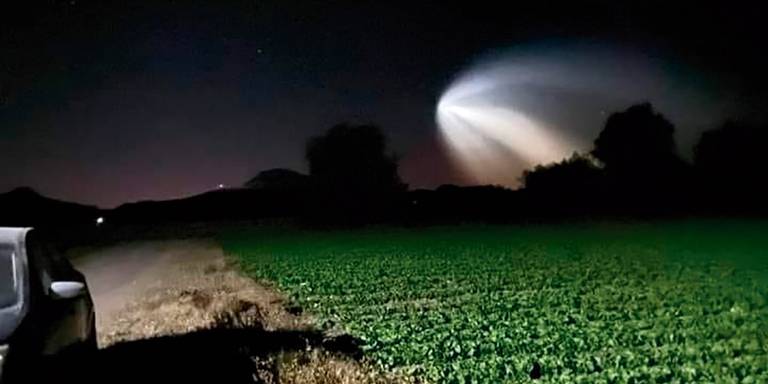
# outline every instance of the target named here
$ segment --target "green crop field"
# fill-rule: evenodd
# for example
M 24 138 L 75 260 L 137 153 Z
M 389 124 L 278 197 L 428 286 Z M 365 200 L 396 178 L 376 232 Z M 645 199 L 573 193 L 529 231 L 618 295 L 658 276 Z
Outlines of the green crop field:
M 719 382 L 768 383 L 768 222 L 703 221 L 647 224 L 604 224 L 545 226 L 465 226 L 412 229 L 374 229 L 351 231 L 310 231 L 255 228 L 228 232 L 220 238 L 226 251 L 240 259 L 245 270 L 256 278 L 271 281 L 317 318 L 321 326 L 337 326 L 362 341 L 366 354 L 384 369 L 415 375 L 429 382 L 462 383 L 529 382 L 533 363 L 539 364 L 544 382 L 572 383 L 577 382 Z

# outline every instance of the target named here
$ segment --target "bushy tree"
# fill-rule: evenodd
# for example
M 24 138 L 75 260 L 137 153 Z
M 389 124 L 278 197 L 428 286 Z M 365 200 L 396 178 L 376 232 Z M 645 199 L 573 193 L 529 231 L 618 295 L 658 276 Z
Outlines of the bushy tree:
M 678 155 L 674 135 L 674 125 L 661 114 L 655 111 L 650 103 L 642 103 L 630 107 L 625 111 L 614 113 L 607 120 L 604 128 L 594 142 L 594 147 L 591 154 L 603 164 L 610 185 L 621 190 L 624 195 L 633 195 L 644 198 L 651 207 L 673 204 L 684 195 L 692 173 L 688 164 Z M 676 195 L 676 199 L 664 200 Z
M 567 193 L 579 190 L 586 190 L 595 188 L 601 175 L 601 170 L 594 159 L 591 156 L 577 153 L 573 153 L 571 157 L 560 162 L 537 166 L 531 170 L 526 170 L 523 174 L 522 180 L 525 188 L 533 191 Z
M 642 103 L 630 107 L 622 112 L 613 113 L 608 119 L 604 128 L 594 142 L 594 148 L 591 153 L 596 159 L 603 163 L 609 173 L 619 174 L 631 177 L 646 176 L 650 173 L 656 174 L 670 170 L 670 167 L 678 168 L 682 160 L 678 157 L 674 136 L 674 125 L 663 116 L 655 111 L 650 103 Z
M 386 137 L 378 127 L 373 125 L 361 125 L 339 124 L 329 129 L 325 134 L 311 138 L 306 145 L 306 158 L 309 165 L 310 175 L 315 183 L 317 195 L 336 212 L 343 215 L 363 215 L 384 209 L 391 203 L 392 196 L 406 189 L 398 174 L 398 160 L 388 149 Z

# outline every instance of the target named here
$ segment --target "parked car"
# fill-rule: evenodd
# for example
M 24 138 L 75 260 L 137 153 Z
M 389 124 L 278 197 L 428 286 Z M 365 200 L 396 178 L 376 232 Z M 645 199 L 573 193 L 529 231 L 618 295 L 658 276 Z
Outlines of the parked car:
M 38 362 L 65 356 L 80 356 L 96 350 L 95 317 L 93 303 L 84 277 L 37 231 L 29 228 L 0 228 L 0 381 L 8 381 L 25 374 L 22 367 L 38 366 Z

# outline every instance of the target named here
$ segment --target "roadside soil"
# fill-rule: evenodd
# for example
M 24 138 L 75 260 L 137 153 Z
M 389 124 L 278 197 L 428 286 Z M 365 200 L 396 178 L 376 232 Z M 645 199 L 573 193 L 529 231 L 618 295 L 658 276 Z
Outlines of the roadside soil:
M 364 358 L 357 341 L 346 335 L 315 329 L 311 316 L 287 304 L 286 298 L 267 284 L 261 284 L 243 275 L 213 240 L 189 239 L 125 243 L 98 249 L 74 251 L 71 258 L 76 267 L 85 274 L 96 306 L 99 351 L 93 363 L 83 369 L 100 381 L 110 374 L 109 382 L 128 382 L 145 381 L 256 383 L 401 383 L 414 381 L 401 376 L 381 372 Z

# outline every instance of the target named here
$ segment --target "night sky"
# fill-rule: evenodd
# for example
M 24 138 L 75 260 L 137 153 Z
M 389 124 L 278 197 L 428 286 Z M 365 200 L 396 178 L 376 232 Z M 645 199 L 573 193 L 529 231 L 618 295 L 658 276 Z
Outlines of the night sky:
M 303 154 L 305 140 L 340 122 L 371 122 L 381 126 L 390 138 L 393 149 L 401 156 L 401 176 L 413 187 L 432 187 L 445 183 L 469 183 L 440 140 L 434 112 L 442 93 L 464 74 L 524 57 L 531 68 L 538 62 L 567 64 L 568 70 L 546 77 L 548 89 L 568 89 L 587 80 L 589 92 L 614 95 L 586 106 L 551 92 L 525 99 L 529 108 L 573 139 L 574 150 L 586 149 L 608 113 L 626 107 L 623 102 L 651 101 L 678 126 L 681 153 L 687 153 L 699 132 L 727 119 L 765 120 L 766 66 L 763 13 L 756 6 L 730 1 L 714 6 L 605 1 L 566 5 L 546 1 L 524 2 L 503 8 L 474 1 L 458 5 L 389 2 L 189 1 L 75 1 L 3 2 L 0 18 L 0 192 L 24 185 L 52 197 L 109 207 L 128 201 L 181 197 L 213 189 L 219 184 L 238 186 L 262 170 L 281 166 L 306 171 Z M 593 81 L 606 68 L 589 62 L 613 53 L 625 64 L 621 83 Z M 632 71 L 634 63 L 649 70 Z M 15 9 L 12 3 L 24 3 L 23 9 Z

